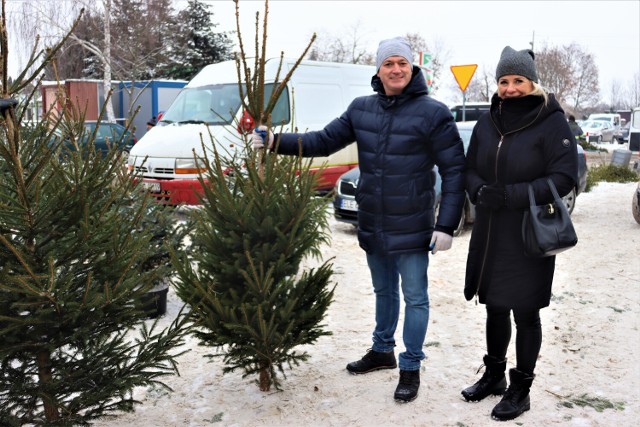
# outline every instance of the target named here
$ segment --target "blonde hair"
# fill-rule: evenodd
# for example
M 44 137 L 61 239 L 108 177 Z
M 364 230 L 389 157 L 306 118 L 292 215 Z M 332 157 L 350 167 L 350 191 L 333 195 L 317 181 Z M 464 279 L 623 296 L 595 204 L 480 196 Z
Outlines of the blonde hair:
M 534 95 L 541 96 L 544 98 L 544 104 L 546 105 L 548 102 L 548 93 L 546 89 L 542 86 L 536 82 L 532 81 L 533 87 L 533 89 L 530 95 Z

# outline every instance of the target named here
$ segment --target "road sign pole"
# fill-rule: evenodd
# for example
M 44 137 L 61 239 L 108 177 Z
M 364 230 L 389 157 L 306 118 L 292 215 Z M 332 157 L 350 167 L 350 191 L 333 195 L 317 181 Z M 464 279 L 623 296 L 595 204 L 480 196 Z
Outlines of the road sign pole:
M 466 90 L 463 90 L 462 93 L 462 121 L 466 121 Z

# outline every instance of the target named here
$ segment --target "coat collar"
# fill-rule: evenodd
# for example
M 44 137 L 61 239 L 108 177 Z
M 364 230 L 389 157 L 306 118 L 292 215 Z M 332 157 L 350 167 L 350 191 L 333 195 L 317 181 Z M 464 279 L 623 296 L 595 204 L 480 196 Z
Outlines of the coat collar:
M 519 130 L 530 126 L 543 120 L 556 111 L 563 111 L 553 94 L 549 94 L 547 103 L 545 105 L 543 96 L 531 95 L 515 98 L 502 99 L 495 93 L 492 98 L 491 117 L 494 124 L 503 135 L 507 133 Z

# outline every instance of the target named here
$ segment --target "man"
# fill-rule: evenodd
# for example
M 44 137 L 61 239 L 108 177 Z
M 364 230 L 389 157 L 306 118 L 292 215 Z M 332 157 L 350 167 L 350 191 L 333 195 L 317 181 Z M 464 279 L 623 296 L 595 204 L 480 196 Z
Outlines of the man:
M 147 127 L 147 131 L 151 129 L 152 127 L 156 126 L 157 122 L 157 120 L 155 116 L 154 116 L 146 123 Z
M 580 126 L 578 125 L 576 121 L 575 116 L 571 115 L 569 115 L 568 122 L 570 128 L 576 140 L 577 139 L 578 141 L 583 134 L 584 133 Z
M 342 115 L 327 125 L 323 130 L 305 133 L 289 133 L 277 135 L 279 142 L 274 146 L 274 134 L 268 133 L 269 148 L 282 154 L 299 155 L 299 139 L 304 157 L 326 156 L 356 141 L 361 175 L 356 197 L 359 205 L 358 218 L 358 237 L 360 246 L 365 250 L 376 297 L 375 324 L 372 347 L 360 360 L 347 364 L 347 370 L 353 374 L 363 374 L 382 369 L 395 369 L 397 365 L 394 353 L 394 335 L 399 318 L 400 300 L 399 286 L 400 278 L 405 304 L 403 339 L 406 350 L 399 354 L 400 380 L 393 397 L 400 402 L 409 402 L 417 397 L 420 381 L 419 368 L 425 356 L 422 350 L 428 324 L 429 308 L 427 271 L 429 249 L 433 254 L 451 248 L 453 233 L 460 219 L 464 201 L 464 150 L 453 117 L 445 105 L 427 96 L 426 80 L 418 67 L 412 65 L 413 53 L 406 39 L 398 37 L 380 42 L 376 60 L 377 73 L 372 79 L 372 87 L 378 94 L 356 98 Z M 434 228 L 434 163 L 442 177 L 442 197 L 437 221 Z M 259 132 L 254 132 L 252 139 L 254 147 L 263 147 L 264 141 Z

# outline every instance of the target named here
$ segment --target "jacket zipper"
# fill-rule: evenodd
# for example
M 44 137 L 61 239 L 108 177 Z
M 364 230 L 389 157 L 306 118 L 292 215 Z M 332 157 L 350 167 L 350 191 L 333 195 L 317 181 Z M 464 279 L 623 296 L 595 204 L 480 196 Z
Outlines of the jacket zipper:
M 489 245 L 489 237 L 491 234 L 493 211 L 491 211 L 489 217 L 487 237 L 485 241 L 485 245 L 482 263 L 478 280 L 475 292 L 475 303 L 477 306 L 479 290 L 484 272 Z M 497 147 L 495 169 L 495 175 L 497 180 L 498 157 L 502 143 L 504 139 L 504 135 L 500 134 L 501 136 Z

